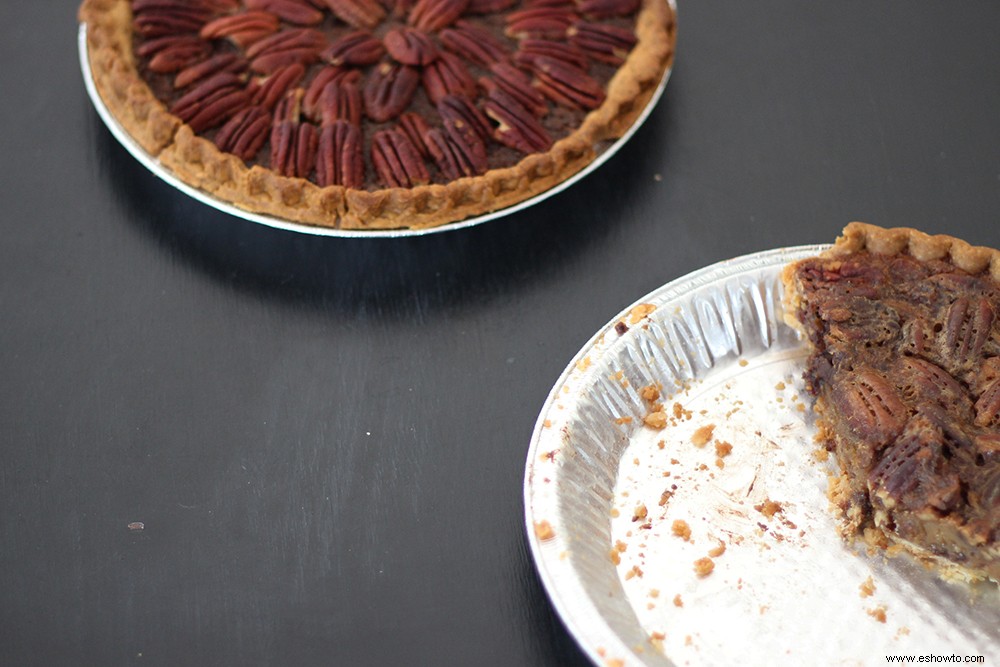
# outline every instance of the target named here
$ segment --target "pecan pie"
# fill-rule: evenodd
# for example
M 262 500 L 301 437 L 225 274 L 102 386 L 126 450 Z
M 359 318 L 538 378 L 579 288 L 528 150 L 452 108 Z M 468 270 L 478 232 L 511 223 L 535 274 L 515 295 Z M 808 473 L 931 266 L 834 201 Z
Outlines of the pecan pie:
M 932 236 L 907 228 L 888 229 L 852 222 L 828 252 L 789 265 L 784 271 L 786 316 L 803 332 L 812 348 L 804 378 L 808 389 L 815 396 L 821 440 L 833 452 L 842 473 L 832 497 L 844 512 L 846 532 L 905 549 L 953 574 L 975 579 L 991 578 L 1000 582 L 1000 328 L 996 322 L 1000 300 L 1000 252 L 946 236 Z
M 242 209 L 298 223 L 348 229 L 427 228 L 505 208 L 550 189 L 585 167 L 634 124 L 654 95 L 672 62 L 676 25 L 669 0 L 84 0 L 78 16 L 86 26 L 89 63 L 95 87 L 108 111 L 141 148 L 187 184 Z

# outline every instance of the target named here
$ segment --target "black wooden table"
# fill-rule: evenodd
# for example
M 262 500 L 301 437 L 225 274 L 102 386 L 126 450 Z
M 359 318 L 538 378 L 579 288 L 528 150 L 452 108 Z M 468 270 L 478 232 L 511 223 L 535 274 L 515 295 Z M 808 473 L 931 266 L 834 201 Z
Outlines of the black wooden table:
M 269 228 L 218 212 L 179 193 L 142 168 L 107 131 L 86 95 L 77 54 L 76 3 L 71 0 L 0 3 L 0 189 L 0 665 L 583 665 L 589 662 L 552 610 L 526 546 L 522 499 L 525 457 L 537 412 L 561 371 L 590 336 L 624 307 L 663 283 L 718 260 L 774 247 L 831 241 L 846 222 L 857 219 L 957 235 L 977 244 L 1000 246 L 1000 6 L 997 2 L 680 2 L 677 64 L 662 101 L 629 143 L 598 171 L 567 191 L 516 215 L 463 230 L 405 239 L 322 238 Z

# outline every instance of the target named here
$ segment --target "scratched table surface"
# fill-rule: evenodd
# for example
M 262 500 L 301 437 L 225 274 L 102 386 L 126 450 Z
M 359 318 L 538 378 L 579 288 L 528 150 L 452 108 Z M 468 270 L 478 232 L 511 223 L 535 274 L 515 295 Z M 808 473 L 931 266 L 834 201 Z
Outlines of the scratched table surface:
M 911 226 L 1000 247 L 1000 3 L 680 1 L 677 64 L 662 101 L 629 143 L 594 174 L 555 197 L 509 217 L 449 233 L 399 239 L 315 237 L 259 225 L 213 210 L 161 182 L 132 158 L 105 128 L 86 94 L 77 54 L 76 3 L 70 0 L 0 3 L 0 189 L 0 665 L 586 665 L 589 661 L 552 608 L 527 548 L 522 499 L 524 466 L 532 428 L 548 391 L 577 351 L 617 312 L 656 287 L 715 261 L 770 248 L 831 241 L 849 220 Z

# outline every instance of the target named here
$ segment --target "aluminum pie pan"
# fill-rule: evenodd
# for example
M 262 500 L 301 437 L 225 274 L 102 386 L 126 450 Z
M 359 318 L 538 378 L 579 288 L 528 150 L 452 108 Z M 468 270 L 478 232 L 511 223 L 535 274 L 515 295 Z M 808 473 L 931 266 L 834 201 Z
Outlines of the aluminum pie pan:
M 596 665 L 732 665 L 871 664 L 889 655 L 982 656 L 1000 654 L 1000 591 L 995 584 L 947 582 L 907 557 L 889 558 L 843 542 L 825 493 L 832 461 L 824 461 L 814 441 L 815 427 L 800 377 L 807 350 L 782 317 L 780 271 L 787 262 L 814 255 L 828 246 L 777 248 L 705 267 L 653 291 L 617 315 L 584 346 L 557 380 L 538 417 L 528 452 L 524 484 L 525 519 L 530 547 L 543 585 L 568 630 Z M 670 422 L 661 430 L 642 424 L 650 409 L 641 388 L 660 383 Z M 695 571 L 705 557 L 715 566 L 706 577 Z M 710 431 L 707 444 L 699 448 L 694 442 Z
M 78 45 L 79 57 L 86 90 L 96 111 L 113 136 L 137 161 L 162 180 L 195 200 L 228 214 L 253 222 L 280 229 L 320 236 L 367 238 L 391 238 L 420 236 L 466 228 L 513 214 L 531 207 L 559 193 L 580 181 L 601 166 L 626 144 L 647 119 L 662 96 L 673 69 L 672 64 L 666 68 L 659 83 L 641 113 L 621 137 L 604 147 L 599 148 L 596 157 L 583 169 L 545 191 L 525 200 L 498 210 L 433 227 L 416 229 L 385 229 L 373 230 L 343 229 L 306 224 L 276 216 L 246 211 L 223 199 L 186 183 L 156 157 L 147 152 L 122 126 L 107 107 L 97 90 L 90 63 L 86 23 L 81 23 L 78 32 Z M 676 0 L 668 0 L 671 9 L 676 17 Z

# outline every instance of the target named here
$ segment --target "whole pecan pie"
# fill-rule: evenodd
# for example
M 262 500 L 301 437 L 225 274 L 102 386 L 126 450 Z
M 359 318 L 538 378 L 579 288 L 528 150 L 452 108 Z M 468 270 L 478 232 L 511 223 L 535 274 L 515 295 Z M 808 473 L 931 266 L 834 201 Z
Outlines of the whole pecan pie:
M 1000 252 L 946 236 L 932 236 L 907 228 L 887 229 L 851 222 L 829 252 L 788 265 L 784 272 L 786 315 L 804 334 L 812 348 L 805 374 L 806 386 L 816 397 L 821 439 L 834 454 L 843 475 L 832 485 L 832 497 L 845 513 L 847 534 L 864 535 L 883 545 L 896 545 L 964 577 L 1000 579 L 1000 331 L 996 320 L 1000 303 Z
M 672 63 L 675 34 L 674 11 L 668 0 L 84 0 L 78 16 L 86 26 L 89 66 L 96 89 L 108 111 L 143 150 L 187 184 L 241 209 L 303 224 L 350 229 L 428 228 L 508 207 L 548 190 L 581 170 L 640 117 Z

